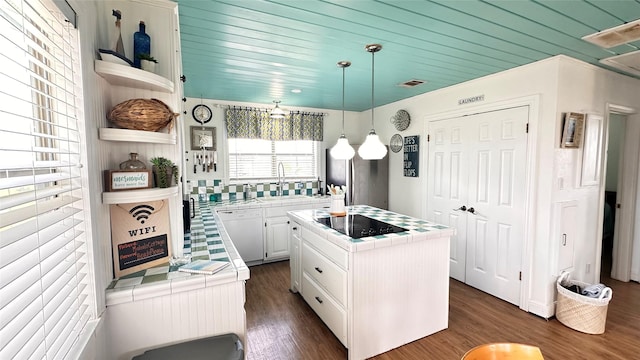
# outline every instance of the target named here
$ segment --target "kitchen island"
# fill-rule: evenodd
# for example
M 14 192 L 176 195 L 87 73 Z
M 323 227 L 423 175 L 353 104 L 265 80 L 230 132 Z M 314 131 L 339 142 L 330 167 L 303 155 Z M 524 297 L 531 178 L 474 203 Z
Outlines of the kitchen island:
M 326 209 L 292 211 L 287 214 L 291 220 L 290 232 L 291 250 L 291 291 L 300 293 L 307 302 L 348 350 L 350 360 L 363 359 L 374 356 L 444 329 L 448 327 L 449 276 L 449 240 L 455 230 L 437 224 L 369 206 L 347 206 L 347 217 L 330 217 Z M 384 223 L 375 230 L 357 230 L 357 234 L 343 229 L 353 229 L 352 221 L 355 214 Z M 402 228 L 395 233 L 390 233 L 394 227 Z M 319 220 L 324 219 L 328 225 L 322 224 Z

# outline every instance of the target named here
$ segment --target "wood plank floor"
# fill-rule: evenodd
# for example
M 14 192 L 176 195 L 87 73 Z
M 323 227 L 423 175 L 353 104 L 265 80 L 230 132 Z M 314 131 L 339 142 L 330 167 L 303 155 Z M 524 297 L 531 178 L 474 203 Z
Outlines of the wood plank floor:
M 609 305 L 606 332 L 601 335 L 588 335 L 569 329 L 554 319 L 547 320 L 525 312 L 514 306 L 454 280 L 450 284 L 450 309 L 449 328 L 373 358 L 377 360 L 425 360 L 458 360 L 469 349 L 480 344 L 494 342 L 518 342 L 539 346 L 546 360 L 588 359 L 599 360 L 625 360 L 640 359 L 640 283 L 625 283 L 607 279 L 602 281 L 613 289 L 614 295 Z M 298 294 L 289 293 L 289 261 L 250 267 L 251 276 L 246 285 L 247 338 L 246 342 L 247 360 L 347 359 L 347 351 Z

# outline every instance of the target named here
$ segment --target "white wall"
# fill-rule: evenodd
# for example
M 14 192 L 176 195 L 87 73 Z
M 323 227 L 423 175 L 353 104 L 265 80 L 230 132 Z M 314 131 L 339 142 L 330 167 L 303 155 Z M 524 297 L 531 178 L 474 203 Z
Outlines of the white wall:
M 105 218 L 101 202 L 102 180 L 99 158 L 98 135 L 98 119 L 104 119 L 106 115 L 105 104 L 111 98 L 104 81 L 94 71 L 93 61 L 95 57 L 95 52 L 98 47 L 98 32 L 95 25 L 97 21 L 97 3 L 75 0 L 68 1 L 78 15 L 78 27 L 80 34 L 80 51 L 82 71 L 84 107 L 83 112 L 85 124 L 84 134 L 87 157 L 82 163 L 87 167 L 88 178 L 82 180 L 89 189 L 89 206 L 91 217 L 88 222 L 91 226 L 91 234 L 89 247 L 94 275 L 93 287 L 96 299 L 95 317 L 100 318 L 105 310 L 105 289 L 111 280 L 110 266 L 106 266 L 111 260 L 110 248 L 103 244 L 110 244 L 110 232 L 105 230 L 104 223 L 100 219 Z M 105 337 L 104 328 L 100 322 L 94 334 L 85 334 L 79 341 L 86 345 L 79 357 L 81 359 L 99 359 L 98 354 L 104 352 Z

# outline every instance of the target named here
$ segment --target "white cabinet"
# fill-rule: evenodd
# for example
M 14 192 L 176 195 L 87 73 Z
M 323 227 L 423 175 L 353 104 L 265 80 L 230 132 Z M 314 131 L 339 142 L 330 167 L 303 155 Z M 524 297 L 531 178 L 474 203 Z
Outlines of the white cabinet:
M 555 218 L 557 223 L 556 228 L 556 238 L 558 249 L 558 274 L 563 271 L 569 271 L 574 265 L 574 248 L 578 230 L 577 226 L 578 212 L 578 205 L 577 201 L 569 201 L 556 204 L 556 214 L 558 214 Z
M 300 231 L 301 227 L 299 223 L 292 221 L 290 224 L 289 242 L 290 244 L 290 261 L 291 281 L 290 290 L 295 293 L 301 291 L 301 238 Z
M 264 250 L 264 262 L 282 260 L 290 258 L 290 250 L 289 237 L 290 223 L 286 212 L 305 209 L 322 207 L 328 204 L 328 200 L 325 202 L 302 203 L 286 204 L 279 206 L 264 207 Z
M 303 275 L 303 289 L 302 294 L 304 299 L 334 334 L 343 345 L 347 348 L 347 315 L 346 310 L 335 301 L 329 293 L 325 291 L 305 273 Z
M 227 232 L 236 249 L 243 260 L 247 265 L 251 265 L 262 262 L 263 255 L 262 209 L 254 208 L 255 209 L 221 210 L 217 211 L 219 217 L 222 221 L 222 225 Z
M 325 241 L 315 244 L 323 244 L 318 249 L 311 246 L 316 235 L 303 228 L 302 233 L 301 269 L 302 285 L 301 293 L 305 300 L 332 331 L 344 346 L 348 346 L 347 341 L 347 272 L 331 259 L 348 259 L 348 253 L 334 245 Z M 324 250 L 329 250 L 325 254 Z
M 289 257 L 290 252 L 288 238 L 289 226 L 290 222 L 287 216 L 282 216 L 280 217 L 267 218 L 265 222 L 265 251 L 264 260 L 269 261 L 278 260 Z

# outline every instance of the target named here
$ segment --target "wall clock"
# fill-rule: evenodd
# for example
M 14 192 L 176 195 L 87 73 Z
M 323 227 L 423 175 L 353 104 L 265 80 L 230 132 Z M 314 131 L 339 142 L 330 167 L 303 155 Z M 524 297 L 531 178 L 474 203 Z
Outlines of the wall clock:
M 206 105 L 202 104 L 195 105 L 192 111 L 192 115 L 195 121 L 201 124 L 204 124 L 209 122 L 212 118 L 212 112 L 210 108 Z
M 400 134 L 396 134 L 391 137 L 390 142 L 390 149 L 395 153 L 399 152 L 403 147 L 403 139 L 401 135 Z

